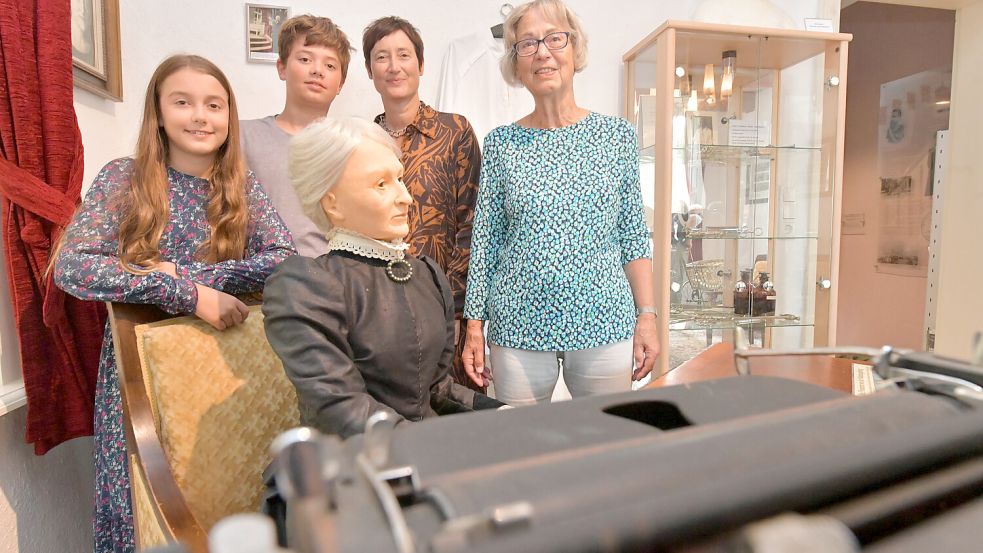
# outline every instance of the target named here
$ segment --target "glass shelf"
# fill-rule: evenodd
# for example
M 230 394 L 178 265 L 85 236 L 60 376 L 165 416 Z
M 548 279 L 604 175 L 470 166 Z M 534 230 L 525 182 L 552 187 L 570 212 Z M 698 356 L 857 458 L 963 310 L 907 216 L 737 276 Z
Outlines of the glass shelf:
M 707 230 L 697 230 L 686 233 L 683 238 L 686 240 L 818 240 L 818 235 L 756 235 L 746 231 L 709 229 Z
M 675 154 L 687 158 L 686 164 L 746 162 L 751 163 L 762 160 L 771 161 L 794 156 L 798 158 L 820 154 L 822 149 L 811 147 L 783 146 L 762 146 L 758 147 L 700 144 L 688 144 L 688 145 L 671 149 Z
M 791 314 L 786 314 L 755 316 L 739 315 L 734 314 L 732 308 L 724 307 L 704 307 L 692 305 L 673 305 L 670 311 L 669 322 L 669 331 L 690 330 L 708 330 L 713 329 L 732 330 L 739 326 L 759 328 L 797 327 L 812 327 L 813 323 Z
M 809 153 L 821 153 L 821 147 L 790 145 L 792 146 L 735 146 L 719 144 L 688 144 L 684 146 L 673 147 L 672 151 L 686 154 L 698 152 L 707 159 L 700 161 L 733 161 L 756 158 L 761 159 L 774 159 L 782 154 Z M 655 145 L 638 149 L 641 162 L 654 161 L 655 155 Z
M 735 152 L 752 156 L 774 156 L 776 153 L 802 151 L 821 151 L 820 147 L 798 146 L 794 145 L 788 146 L 736 146 L 720 144 L 687 144 L 686 146 L 672 147 L 674 151 L 696 150 L 721 151 Z

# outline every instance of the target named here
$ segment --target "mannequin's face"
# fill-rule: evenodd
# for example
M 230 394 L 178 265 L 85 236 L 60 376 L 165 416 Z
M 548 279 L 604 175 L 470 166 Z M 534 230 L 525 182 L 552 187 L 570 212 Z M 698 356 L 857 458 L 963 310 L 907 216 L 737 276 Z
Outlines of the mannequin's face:
M 401 162 L 390 148 L 371 139 L 364 139 L 353 151 L 338 182 L 321 200 L 321 206 L 333 226 L 348 229 L 379 240 L 391 241 L 405 237 L 409 233 L 408 212 L 412 199 L 402 181 L 403 169 Z

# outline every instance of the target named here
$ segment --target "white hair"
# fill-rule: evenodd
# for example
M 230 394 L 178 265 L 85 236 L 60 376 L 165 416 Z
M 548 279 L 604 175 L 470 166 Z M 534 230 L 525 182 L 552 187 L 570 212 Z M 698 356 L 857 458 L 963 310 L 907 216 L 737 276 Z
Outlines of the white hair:
M 330 230 L 331 224 L 320 204 L 321 200 L 338 182 L 353 151 L 364 139 L 373 140 L 392 149 L 398 159 L 401 154 L 393 139 L 377 124 L 359 118 L 324 118 L 313 123 L 293 137 L 290 141 L 288 167 L 291 182 L 305 214 L 324 232 Z

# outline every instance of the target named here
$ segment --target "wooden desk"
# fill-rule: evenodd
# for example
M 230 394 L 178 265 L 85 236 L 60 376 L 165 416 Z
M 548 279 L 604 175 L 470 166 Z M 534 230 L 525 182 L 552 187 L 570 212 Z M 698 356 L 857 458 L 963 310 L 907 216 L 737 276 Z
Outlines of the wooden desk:
M 750 374 L 782 377 L 824 386 L 850 393 L 852 389 L 852 365 L 855 361 L 829 356 L 787 356 L 783 357 L 755 358 L 750 361 Z M 733 346 L 729 343 L 718 343 L 663 375 L 653 380 L 647 387 L 659 387 L 690 383 L 698 381 L 737 376 L 733 356 Z

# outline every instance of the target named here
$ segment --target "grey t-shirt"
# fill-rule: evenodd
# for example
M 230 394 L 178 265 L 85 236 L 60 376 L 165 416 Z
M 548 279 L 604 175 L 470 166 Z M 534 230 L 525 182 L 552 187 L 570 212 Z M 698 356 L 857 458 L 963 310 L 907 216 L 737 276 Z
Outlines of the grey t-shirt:
M 305 214 L 290 182 L 288 171 L 288 149 L 291 136 L 277 125 L 273 115 L 259 119 L 240 121 L 240 133 L 243 151 L 248 166 L 256 175 L 263 188 L 272 201 L 278 213 L 292 234 L 298 253 L 308 257 L 318 257 L 327 251 L 327 241 L 323 233 Z

